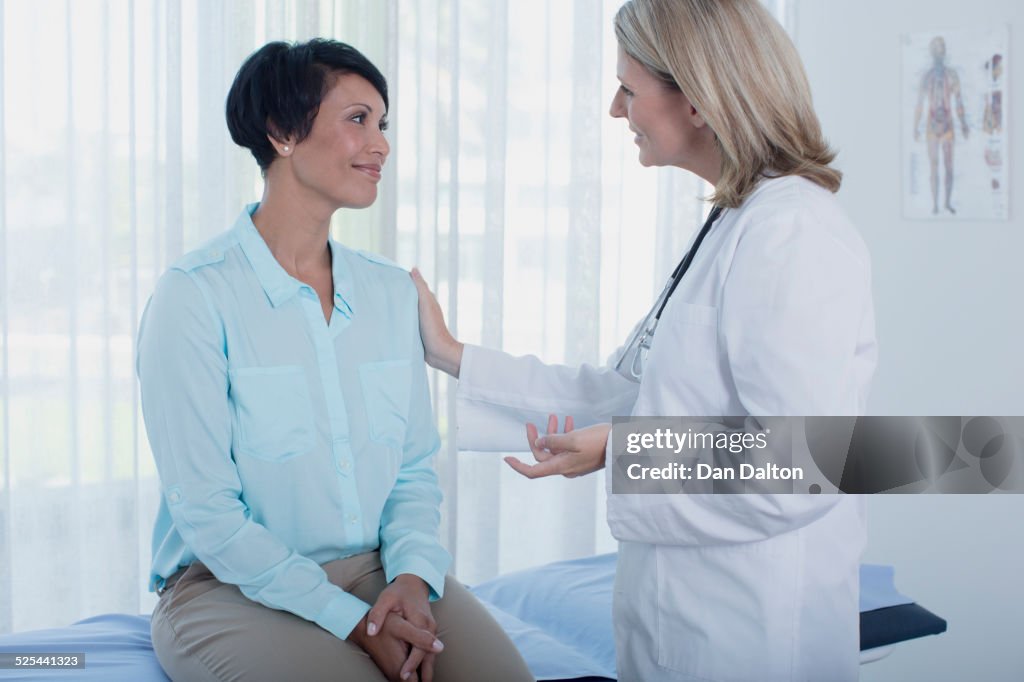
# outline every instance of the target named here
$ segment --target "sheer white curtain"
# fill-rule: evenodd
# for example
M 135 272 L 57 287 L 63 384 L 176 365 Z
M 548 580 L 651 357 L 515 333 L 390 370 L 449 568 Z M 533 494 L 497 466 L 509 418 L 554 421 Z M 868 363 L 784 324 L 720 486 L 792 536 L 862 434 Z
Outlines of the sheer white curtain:
M 460 339 L 562 363 L 600 362 L 620 344 L 657 295 L 704 214 L 709 188 L 693 174 L 674 169 L 644 169 L 637 163 L 637 151 L 624 122 L 606 114 L 618 82 L 615 78 L 616 46 L 611 22 L 622 0 L 495 0 L 487 3 L 464 0 L 403 0 L 397 26 L 398 56 L 397 105 L 398 213 L 397 259 L 404 265 L 421 265 Z M 445 445 L 438 463 L 445 491 L 445 540 L 456 559 L 457 576 L 470 583 L 523 567 L 615 549 L 604 520 L 604 477 L 529 481 L 512 471 L 493 453 L 456 452 L 450 435 L 455 424 L 454 381 L 438 374 L 434 384 L 435 405 Z M 791 29 L 795 18 L 795 0 L 765 0 L 770 11 Z
M 698 182 L 681 172 L 645 170 L 636 163 L 636 150 L 624 123 L 606 115 L 615 87 L 615 44 L 610 21 L 621 2 L 519 0 L 484 3 L 422 0 L 404 4 L 399 23 L 397 134 L 398 152 L 398 260 L 407 266 L 417 262 L 430 280 L 460 338 L 520 354 L 533 353 L 550 362 L 599 362 L 615 348 L 647 306 L 681 250 L 700 211 Z M 538 563 L 613 549 L 605 523 L 603 481 L 600 477 L 529 481 L 512 472 L 497 455 L 456 451 L 448 439 L 439 466 L 446 492 L 446 541 L 453 552 L 459 577 L 470 582 Z M 444 435 L 454 423 L 454 382 L 441 375 L 435 383 L 435 403 Z
M 133 362 L 136 325 L 155 280 L 177 256 L 227 228 L 242 205 L 260 197 L 255 161 L 232 144 L 223 121 L 223 101 L 233 74 L 247 54 L 269 40 L 330 36 L 358 46 L 387 74 L 392 90 L 392 152 L 379 200 L 370 210 L 337 214 L 334 235 L 354 247 L 372 249 L 424 270 L 462 339 L 559 362 L 601 361 L 646 309 L 700 219 L 702 186 L 686 172 L 640 168 L 626 126 L 605 114 L 614 89 L 615 44 L 610 22 L 620 0 L 550 2 L 539 0 L 265 0 L 39 0 L 31 3 L 0 0 L 0 531 L 0 633 L 61 625 L 101 612 L 148 612 L 154 598 L 144 590 L 159 486 L 141 419 Z M 598 478 L 532 481 L 520 478 L 492 454 L 456 453 L 449 438 L 454 422 L 453 381 L 434 375 L 435 409 L 445 445 L 437 461 L 445 492 L 443 540 L 455 554 L 457 576 L 470 583 L 516 568 L 613 549 L 603 519 L 603 482 Z
M 138 320 L 155 280 L 178 255 L 228 227 L 243 204 L 259 197 L 259 174 L 252 158 L 229 141 L 222 108 L 231 79 L 245 56 L 268 40 L 334 35 L 358 44 L 385 70 L 390 69 L 386 47 L 391 6 L 374 0 L 284 2 L 141 0 L 42 0 L 0 3 L 2 130 L 0 141 L 0 390 L 0 632 L 65 624 L 98 612 L 147 612 L 154 598 L 145 590 L 158 485 L 141 418 L 132 356 Z M 376 248 L 387 242 L 395 206 L 383 202 L 370 211 L 338 216 L 338 233 L 351 232 L 361 248 Z

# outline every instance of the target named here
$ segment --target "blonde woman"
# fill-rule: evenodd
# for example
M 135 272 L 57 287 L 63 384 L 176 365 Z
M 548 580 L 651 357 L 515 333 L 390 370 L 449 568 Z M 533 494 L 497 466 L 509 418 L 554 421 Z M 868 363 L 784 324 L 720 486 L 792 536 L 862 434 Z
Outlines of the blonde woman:
M 616 14 L 619 88 L 609 114 L 628 123 L 644 166 L 676 166 L 694 172 L 714 186 L 714 210 L 677 270 L 654 333 L 642 339 L 652 320 L 644 320 L 604 367 L 564 367 L 460 343 L 449 334 L 435 299 L 417 272 L 422 334 L 429 363 L 459 378 L 459 441 L 468 449 L 518 449 L 523 442 L 501 437 L 526 422 L 548 419 L 548 435 L 538 438 L 535 426 L 526 427 L 537 464 L 507 461 L 524 476 L 583 475 L 604 468 L 613 415 L 849 415 L 863 412 L 876 357 L 868 251 L 836 201 L 841 174 L 830 166 L 834 156 L 822 136 L 801 62 L 787 35 L 756 0 L 630 0 Z M 609 495 L 607 517 L 619 545 L 614 614 L 620 680 L 853 680 L 858 674 L 858 565 L 866 533 L 861 500 L 849 495 Z M 557 434 L 551 411 L 571 416 L 578 428 Z

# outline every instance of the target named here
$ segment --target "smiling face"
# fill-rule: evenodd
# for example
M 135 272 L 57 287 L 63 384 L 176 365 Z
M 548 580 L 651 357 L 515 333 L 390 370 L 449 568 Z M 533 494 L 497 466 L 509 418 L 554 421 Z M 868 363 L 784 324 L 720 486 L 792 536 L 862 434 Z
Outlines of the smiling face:
M 645 166 L 677 166 L 694 171 L 694 156 L 702 153 L 705 143 L 700 129 L 706 127 L 684 94 L 651 73 L 639 62 L 628 55 L 620 45 L 618 49 L 617 75 L 621 84 L 612 101 L 609 113 L 614 118 L 626 118 L 639 148 L 639 162 Z
M 297 145 L 288 144 L 289 151 L 278 151 L 289 158 L 295 177 L 300 185 L 335 208 L 365 208 L 375 201 L 382 168 L 390 149 L 383 132 L 386 127 L 386 117 L 383 99 L 369 81 L 354 73 L 327 77 L 334 81 L 323 98 L 309 135 Z

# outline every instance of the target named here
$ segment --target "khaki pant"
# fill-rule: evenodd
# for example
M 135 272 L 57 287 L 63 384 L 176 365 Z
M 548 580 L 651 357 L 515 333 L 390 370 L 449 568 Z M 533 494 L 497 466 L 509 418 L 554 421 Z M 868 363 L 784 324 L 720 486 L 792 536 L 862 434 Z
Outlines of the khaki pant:
M 238 681 L 335 680 L 341 682 L 385 682 L 385 677 L 361 647 L 337 637 L 313 623 L 291 613 L 268 608 L 245 597 L 235 585 L 220 583 L 204 565 L 195 561 L 162 596 L 152 616 L 152 643 L 158 659 L 168 675 L 177 682 Z M 430 606 L 438 627 L 437 637 L 445 643 L 445 650 L 436 657 L 434 682 L 520 682 L 534 679 L 510 639 L 472 594 L 450 576 L 446 579 L 444 597 Z M 330 582 L 372 605 L 387 584 L 377 551 L 323 564 Z

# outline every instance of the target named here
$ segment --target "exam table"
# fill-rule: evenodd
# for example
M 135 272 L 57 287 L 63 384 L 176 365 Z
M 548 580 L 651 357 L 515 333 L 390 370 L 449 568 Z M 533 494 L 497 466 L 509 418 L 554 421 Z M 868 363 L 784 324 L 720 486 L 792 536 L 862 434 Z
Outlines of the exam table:
M 538 680 L 573 680 L 585 682 L 614 679 L 615 667 L 611 606 L 615 554 L 608 554 L 560 562 L 504 575 L 472 588 L 516 644 Z M 163 682 L 167 680 L 152 650 L 148 615 L 107 614 L 93 617 L 66 627 L 0 636 L 0 652 L 85 653 L 85 668 L 76 670 L 0 670 L 0 680 L 11 679 L 61 681 L 73 680 Z M 893 583 L 893 568 L 885 566 L 861 565 L 861 664 L 884 657 L 900 642 L 946 631 L 946 622 L 898 592 Z

